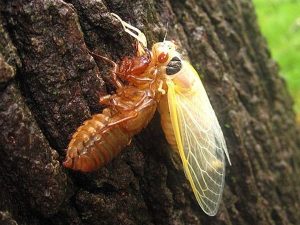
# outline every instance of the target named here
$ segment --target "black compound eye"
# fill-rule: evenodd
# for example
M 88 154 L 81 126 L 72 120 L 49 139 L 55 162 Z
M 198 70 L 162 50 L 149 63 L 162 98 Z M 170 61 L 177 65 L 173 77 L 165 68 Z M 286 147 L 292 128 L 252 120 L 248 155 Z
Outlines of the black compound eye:
M 169 75 L 173 75 L 177 73 L 181 70 L 182 66 L 182 63 L 180 58 L 176 56 L 172 58 L 168 64 L 166 68 L 166 74 Z

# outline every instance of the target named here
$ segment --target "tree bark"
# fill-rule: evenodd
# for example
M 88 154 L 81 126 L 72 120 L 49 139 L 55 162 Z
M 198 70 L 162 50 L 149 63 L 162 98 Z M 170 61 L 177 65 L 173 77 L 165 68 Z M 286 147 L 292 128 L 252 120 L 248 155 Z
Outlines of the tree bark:
M 0 154 L 0 224 L 123 224 L 159 224 L 195 224 L 281 225 L 298 224 L 300 220 L 299 208 L 300 192 L 300 142 L 291 100 L 283 80 L 279 77 L 277 64 L 272 60 L 265 41 L 258 28 L 252 3 L 247 0 L 160 1 L 90 0 L 37 0 L 33 1 L 15 0 L 0 0 Z M 83 121 L 103 109 L 98 102 L 99 97 L 113 91 L 108 74 L 109 65 L 94 61 L 87 49 L 117 61 L 127 55 L 135 55 L 134 42 L 122 29 L 118 21 L 111 16 L 112 11 L 145 32 L 150 46 L 157 41 L 162 41 L 168 27 L 167 39 L 175 40 L 199 73 L 218 117 L 227 142 L 232 165 L 227 167 L 225 191 L 219 212 L 215 217 L 207 217 L 199 207 L 181 168 L 177 168 L 172 161 L 171 151 L 160 128 L 159 115 L 155 115 L 150 125 L 115 159 L 107 166 L 93 173 L 84 174 L 64 169 L 62 165 L 66 147 L 72 134 Z

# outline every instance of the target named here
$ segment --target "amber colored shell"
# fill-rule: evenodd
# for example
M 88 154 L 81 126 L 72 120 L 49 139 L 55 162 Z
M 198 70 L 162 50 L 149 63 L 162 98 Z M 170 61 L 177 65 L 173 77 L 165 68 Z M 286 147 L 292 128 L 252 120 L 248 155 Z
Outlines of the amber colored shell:
M 130 142 L 132 137 L 146 127 L 149 122 L 152 118 L 156 110 L 160 95 L 157 91 L 161 78 L 151 75 L 151 71 L 147 71 L 147 67 L 150 62 L 146 55 L 141 57 L 136 57 L 131 60 L 127 58 L 120 63 L 121 67 L 118 72 L 118 76 L 123 80 L 127 80 L 128 84 L 118 88 L 115 94 L 110 96 L 105 102 L 108 107 L 102 113 L 94 115 L 92 118 L 84 122 L 77 130 L 74 134 L 68 146 L 66 157 L 64 164 L 65 167 L 84 172 L 88 172 L 93 171 L 103 166 L 109 162 Z M 152 79 L 140 79 L 140 78 L 150 77 Z M 139 78 L 136 81 L 135 77 Z
M 121 125 L 109 126 L 111 119 L 109 113 L 110 113 L 108 108 L 105 113 L 101 114 L 97 114 L 93 116 L 90 120 L 85 121 L 83 125 L 78 128 L 77 132 L 73 135 L 72 139 L 69 144 L 67 154 L 67 159 L 64 163 L 64 166 L 75 170 L 79 170 L 85 172 L 96 170 L 111 161 L 120 151 L 123 147 L 127 145 L 130 140 L 130 138 L 126 131 L 119 126 Z

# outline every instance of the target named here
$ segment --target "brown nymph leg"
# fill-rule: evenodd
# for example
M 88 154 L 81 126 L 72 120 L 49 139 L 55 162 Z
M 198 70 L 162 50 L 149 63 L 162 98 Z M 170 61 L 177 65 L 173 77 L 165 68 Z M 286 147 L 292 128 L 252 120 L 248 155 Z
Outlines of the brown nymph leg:
M 117 78 L 117 74 L 118 66 L 115 62 L 106 57 L 96 54 L 90 51 L 88 52 L 93 56 L 95 60 L 100 61 L 105 61 L 111 64 L 113 67 L 111 71 L 112 84 L 117 88 L 121 88 L 123 87 L 123 83 Z

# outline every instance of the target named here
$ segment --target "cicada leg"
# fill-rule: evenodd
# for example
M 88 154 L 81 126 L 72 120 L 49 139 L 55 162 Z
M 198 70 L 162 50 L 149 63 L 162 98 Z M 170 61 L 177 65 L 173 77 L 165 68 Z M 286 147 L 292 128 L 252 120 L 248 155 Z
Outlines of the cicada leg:
M 100 97 L 99 102 L 102 106 L 103 105 L 107 106 L 111 105 L 110 100 L 111 102 L 112 95 L 107 95 Z
M 114 126 L 127 121 L 131 119 L 133 119 L 137 117 L 138 115 L 138 114 L 135 110 L 132 114 L 125 117 L 117 121 L 111 123 L 106 127 Z
M 118 79 L 117 75 L 118 65 L 113 61 L 108 58 L 97 54 L 90 51 L 89 52 L 94 58 L 95 59 L 99 61 L 103 60 L 111 64 L 113 67 L 111 71 L 112 84 L 117 88 L 122 88 L 124 86 L 122 82 Z

